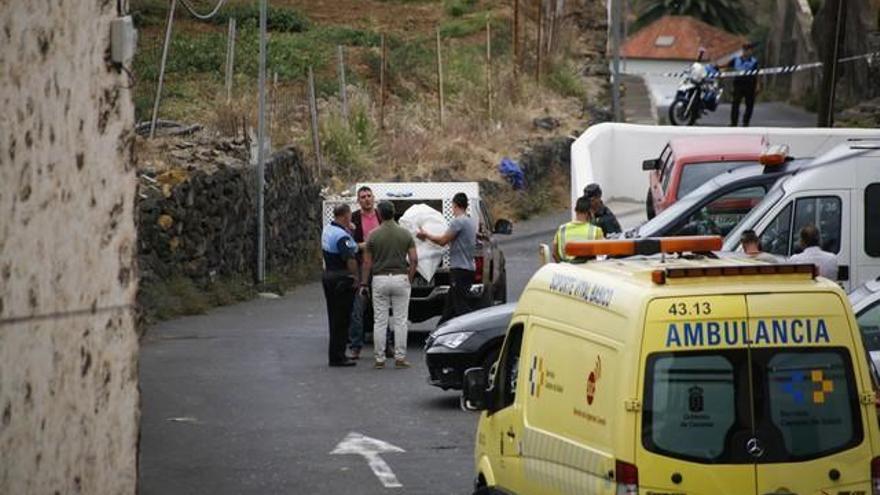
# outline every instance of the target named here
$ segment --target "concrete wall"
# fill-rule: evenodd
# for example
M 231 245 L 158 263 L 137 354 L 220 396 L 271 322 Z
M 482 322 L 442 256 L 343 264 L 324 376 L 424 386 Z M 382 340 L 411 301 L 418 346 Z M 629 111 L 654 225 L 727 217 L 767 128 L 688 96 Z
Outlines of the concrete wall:
M 627 74 L 642 75 L 651 97 L 652 103 L 655 107 L 668 107 L 674 99 L 677 89 L 683 77 L 673 77 L 663 76 L 662 73 L 687 71 L 693 63 L 681 60 L 628 59 L 622 65 L 621 72 Z
M 571 192 L 573 200 L 582 194 L 583 188 L 591 182 L 598 182 L 603 188 L 603 197 L 644 202 L 648 187 L 648 173 L 642 170 L 642 161 L 657 157 L 671 137 L 732 134 L 730 128 L 654 126 L 608 123 L 592 126 L 573 143 L 571 154 Z M 880 129 L 812 128 L 797 129 L 789 128 L 754 128 L 737 128 L 736 135 L 765 135 L 771 144 L 789 144 L 792 156 L 809 157 L 817 156 L 850 137 L 865 137 L 880 138 Z
M 136 279 L 133 209 L 135 185 L 129 148 L 133 116 L 128 78 L 108 64 L 110 20 L 118 15 L 117 1 L 54 0 L 50 1 L 5 0 L 0 8 L 0 255 L 0 494 L 123 494 L 135 492 L 138 420 L 137 341 L 132 310 Z

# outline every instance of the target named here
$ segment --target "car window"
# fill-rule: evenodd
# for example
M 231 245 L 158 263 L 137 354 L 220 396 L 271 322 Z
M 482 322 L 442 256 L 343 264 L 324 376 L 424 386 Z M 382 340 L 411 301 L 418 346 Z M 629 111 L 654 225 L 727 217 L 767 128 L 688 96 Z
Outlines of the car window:
M 672 154 L 671 148 L 668 144 L 661 155 L 661 159 L 662 167 L 661 172 L 662 186 L 664 191 L 667 190 L 672 171 L 674 167 L 675 160 Z
M 803 250 L 797 241 L 800 230 L 811 223 L 819 229 L 822 250 L 834 253 L 839 253 L 840 249 L 841 221 L 841 199 L 836 196 L 813 197 L 799 198 L 795 205 L 794 226 L 792 232 L 791 254 L 799 253 Z
M 791 216 L 792 206 L 790 202 L 772 221 L 760 236 L 761 244 L 761 249 L 766 252 L 787 257 L 790 251 L 791 231 Z
M 732 431 L 751 429 L 751 415 L 747 408 L 737 406 L 749 403 L 748 391 L 747 354 L 745 350 L 704 353 L 677 353 L 654 355 L 648 359 L 642 439 L 645 449 L 669 456 L 704 462 L 721 462 L 743 457 L 742 449 L 731 443 Z
M 781 186 L 782 181 L 778 181 L 770 190 L 762 201 L 756 206 L 744 217 L 740 220 L 740 224 L 725 238 L 725 242 L 723 248 L 724 251 L 734 251 L 740 249 L 740 238 L 744 230 L 754 227 L 778 202 L 784 195 Z
M 869 185 L 865 188 L 864 199 L 864 204 L 865 210 L 864 215 L 865 221 L 864 225 L 865 243 L 865 251 L 869 256 L 876 257 L 880 257 L 880 224 L 877 220 L 880 215 L 880 183 L 874 183 Z
M 778 456 L 767 460 L 777 462 L 809 459 L 839 451 L 861 442 L 861 418 L 848 352 L 844 349 L 811 349 L 797 351 L 781 350 L 755 352 L 752 359 L 757 363 L 765 362 L 766 377 L 761 386 L 765 389 L 767 400 L 763 407 L 769 410 L 769 422 L 757 429 L 767 432 L 764 439 L 765 443 L 772 443 L 778 433 L 785 447 Z
M 671 235 L 717 235 L 726 236 L 754 206 L 759 203 L 766 193 L 766 189 L 762 186 L 751 186 L 732 191 L 723 195 L 699 208 L 688 216 Z
M 517 324 L 509 329 L 501 355 L 498 361 L 499 365 L 496 370 L 496 375 L 494 381 L 496 397 L 495 404 L 495 409 L 498 410 L 505 408 L 513 404 L 515 400 L 518 375 L 518 368 L 522 344 L 523 330 L 523 324 Z
M 723 162 L 714 162 L 692 163 L 682 167 L 682 171 L 677 194 L 678 197 L 683 197 L 710 179 L 728 170 L 755 163 L 750 161 L 742 162 Z
M 880 300 L 868 308 L 862 311 L 857 317 L 858 324 L 861 332 L 865 347 L 867 351 L 880 351 Z

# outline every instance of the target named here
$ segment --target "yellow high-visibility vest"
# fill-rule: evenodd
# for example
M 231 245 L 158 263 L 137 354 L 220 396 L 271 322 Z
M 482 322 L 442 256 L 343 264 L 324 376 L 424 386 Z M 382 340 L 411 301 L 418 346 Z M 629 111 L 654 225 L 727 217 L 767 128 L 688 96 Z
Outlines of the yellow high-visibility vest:
M 601 228 L 594 225 L 588 222 L 572 221 L 560 226 L 556 232 L 555 241 L 557 249 L 557 255 L 560 262 L 575 263 L 586 261 L 586 259 L 569 256 L 565 253 L 565 242 L 580 241 L 599 240 L 604 239 L 604 234 Z

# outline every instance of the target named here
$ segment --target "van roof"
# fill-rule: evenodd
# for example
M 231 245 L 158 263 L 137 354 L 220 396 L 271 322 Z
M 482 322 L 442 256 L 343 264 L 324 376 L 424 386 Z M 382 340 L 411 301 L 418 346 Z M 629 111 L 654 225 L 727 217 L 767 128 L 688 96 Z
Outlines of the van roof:
M 525 303 L 533 292 L 548 292 L 577 299 L 622 314 L 636 310 L 638 302 L 654 297 L 762 292 L 841 291 L 837 285 L 825 279 L 802 273 L 755 275 L 728 275 L 693 277 L 667 280 L 663 285 L 652 282 L 652 272 L 662 269 L 692 268 L 748 267 L 773 266 L 767 263 L 736 256 L 717 258 L 698 257 L 692 258 L 668 257 L 655 256 L 646 257 L 642 256 L 588 262 L 583 264 L 550 263 L 544 266 L 531 279 L 520 301 Z M 594 294 L 604 294 L 608 298 L 592 300 Z
M 373 183 L 358 183 L 355 190 L 363 186 L 369 186 L 377 200 L 388 199 L 411 199 L 415 200 L 424 199 L 450 198 L 459 192 L 463 192 L 470 198 L 479 198 L 479 184 L 475 182 L 377 182 Z

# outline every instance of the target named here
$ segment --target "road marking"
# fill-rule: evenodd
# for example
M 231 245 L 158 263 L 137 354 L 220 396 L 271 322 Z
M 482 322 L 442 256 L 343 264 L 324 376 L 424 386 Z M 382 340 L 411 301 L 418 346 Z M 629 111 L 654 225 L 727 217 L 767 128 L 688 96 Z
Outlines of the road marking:
M 354 432 L 350 432 L 329 454 L 333 455 L 352 454 L 363 456 L 367 461 L 369 466 L 382 484 L 387 488 L 399 488 L 403 486 L 398 480 L 388 464 L 380 457 L 380 453 L 402 453 L 406 450 L 389 443 Z

